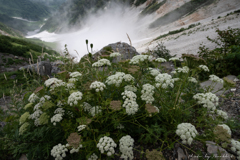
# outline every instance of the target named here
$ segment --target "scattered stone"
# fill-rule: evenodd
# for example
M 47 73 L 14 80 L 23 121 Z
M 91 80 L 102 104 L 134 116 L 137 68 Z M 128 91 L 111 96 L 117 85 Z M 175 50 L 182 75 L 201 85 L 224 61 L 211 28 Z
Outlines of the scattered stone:
M 231 155 L 224 149 L 219 146 L 217 146 L 217 144 L 211 141 L 206 141 L 207 149 L 208 154 L 211 155 L 216 158 L 220 158 L 220 160 L 231 160 Z
M 98 57 L 103 56 L 109 55 L 114 52 L 118 52 L 122 55 L 121 56 L 113 58 L 113 63 L 117 63 L 121 61 L 122 60 L 130 59 L 136 55 L 140 55 L 139 54 L 134 47 L 133 47 L 126 43 L 122 42 L 116 42 L 118 43 L 113 43 L 108 45 L 104 47 L 98 52 L 96 52 L 93 56 L 93 58 L 95 61 L 98 60 Z
M 33 71 L 34 70 L 37 74 L 44 75 L 49 75 L 49 76 L 51 75 L 52 67 L 51 63 L 46 61 L 43 61 L 37 64 L 35 64 L 24 66 L 19 68 L 19 70 L 25 69 L 29 69 Z
M 212 93 L 217 94 L 215 95 L 220 95 L 224 93 L 223 86 L 223 84 L 215 82 L 214 83 L 216 83 L 212 86 L 214 86 Z M 213 82 L 210 80 L 200 83 L 200 86 L 204 89 L 208 88 L 209 86 L 213 84 Z M 216 92 L 217 91 L 219 92 Z
M 26 155 L 24 154 L 22 154 L 19 160 L 28 160 Z
M 178 160 L 183 160 L 187 159 L 187 156 L 185 155 L 183 150 L 179 147 L 178 146 L 177 152 L 178 156 Z
M 9 79 L 14 79 L 18 76 L 15 75 L 13 75 L 9 77 L 11 78 Z

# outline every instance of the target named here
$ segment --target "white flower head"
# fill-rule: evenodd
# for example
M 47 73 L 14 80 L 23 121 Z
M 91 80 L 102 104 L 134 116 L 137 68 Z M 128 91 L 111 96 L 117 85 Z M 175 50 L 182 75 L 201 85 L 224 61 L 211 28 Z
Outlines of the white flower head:
M 68 98 L 68 103 L 70 106 L 77 105 L 79 100 L 81 100 L 83 95 L 81 92 L 77 91 L 78 92 L 73 92 Z
M 32 93 L 29 98 L 28 101 L 31 103 L 35 103 L 39 98 L 35 93 Z
M 205 65 L 199 65 L 199 68 L 207 72 L 209 72 L 209 68 Z
M 150 55 L 137 55 L 135 56 L 131 59 L 129 63 L 132 64 L 139 64 L 141 62 L 147 61 L 151 61 L 153 57 Z
M 195 83 L 199 83 L 198 82 L 194 77 L 188 77 L 188 81 Z
M 45 84 L 46 87 L 50 87 L 50 91 L 53 91 L 56 87 L 65 86 L 66 83 L 61 80 L 60 80 L 56 78 L 51 78 L 47 80 L 46 80 L 44 84 Z
M 77 72 L 72 72 L 70 75 L 71 78 L 75 78 L 83 76 L 82 75 L 82 74 L 76 71 Z
M 156 86 L 156 87 L 160 87 L 161 85 L 161 88 L 165 89 L 169 86 L 173 88 L 174 84 L 173 85 L 174 81 L 172 78 L 172 76 L 166 73 L 162 73 L 164 74 L 158 74 L 155 78 L 156 83 L 157 81 Z
M 198 133 L 195 127 L 196 126 L 191 125 L 193 124 L 187 123 L 182 123 L 177 126 L 176 134 L 182 139 L 184 144 L 186 144 L 186 143 L 190 145 L 191 145 L 192 142 L 195 137 Z
M 145 100 L 147 104 L 148 103 L 152 104 L 153 100 L 154 102 L 154 97 L 153 96 L 155 87 L 149 84 L 145 84 L 144 83 L 143 88 L 141 92 L 142 93 L 141 98 L 144 102 Z
M 229 128 L 230 127 L 225 124 L 220 124 L 222 125 L 217 125 L 223 127 L 223 129 L 225 129 L 231 137 L 231 129 Z
M 124 160 L 128 160 L 128 157 L 131 160 L 135 157 L 133 155 L 133 151 L 134 139 L 130 137 L 132 136 L 127 135 L 128 136 L 123 136 L 119 141 L 119 146 L 121 154 L 122 152 L 121 158 L 124 158 Z
M 221 83 L 223 84 L 224 81 L 217 76 L 215 75 L 211 75 L 209 76 L 210 78 L 208 79 L 214 82 Z
M 101 138 L 100 139 L 98 144 L 97 145 L 97 149 L 98 147 L 100 151 L 103 155 L 104 152 L 107 152 L 107 155 L 110 156 L 114 154 L 115 152 L 114 148 L 117 147 L 116 143 L 114 142 L 112 138 L 105 136 Z
M 161 62 L 159 63 L 166 62 L 166 59 L 162 58 L 158 58 L 154 60 L 157 62 Z
M 113 52 L 115 53 L 111 53 L 110 56 L 111 57 L 117 57 L 122 55 L 118 52 Z
M 195 99 L 199 101 L 198 102 L 199 104 L 203 104 L 203 107 L 208 108 L 206 109 L 210 110 L 214 111 L 215 110 L 217 105 L 218 105 L 219 98 L 214 94 L 210 92 L 206 93 L 198 93 L 192 97 Z
M 54 146 L 51 151 L 51 155 L 56 159 L 54 160 L 62 160 L 65 156 L 66 158 L 66 153 L 68 150 L 65 145 L 59 144 L 55 146 Z
M 101 67 L 105 65 L 111 66 L 111 64 L 109 60 L 107 59 L 101 59 L 99 60 L 91 65 L 93 66 L 91 67 Z
M 132 115 L 135 114 L 138 110 L 138 105 L 136 101 L 137 96 L 136 95 L 134 92 L 130 91 L 124 91 L 122 94 L 124 100 L 123 107 L 126 108 L 126 112 L 128 115 Z
M 170 57 L 169 61 L 175 61 L 180 59 L 176 57 L 175 57 L 171 58 Z
M 51 119 L 51 124 L 52 122 L 55 127 L 56 123 L 56 122 L 60 122 L 63 118 L 61 117 L 64 115 L 60 114 L 55 114 Z
M 101 82 L 96 81 L 92 83 L 91 82 L 90 89 L 95 89 L 96 92 L 103 91 L 106 87 L 106 85 L 105 84 Z

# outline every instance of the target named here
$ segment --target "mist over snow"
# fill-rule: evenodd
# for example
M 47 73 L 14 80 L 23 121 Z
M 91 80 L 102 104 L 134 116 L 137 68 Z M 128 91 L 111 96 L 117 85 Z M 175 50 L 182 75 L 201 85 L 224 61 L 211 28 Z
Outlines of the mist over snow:
M 63 50 L 66 43 L 67 47 L 71 55 L 75 56 L 79 59 L 86 54 L 87 54 L 87 50 L 85 40 L 88 39 L 89 43 L 93 43 L 93 51 L 95 52 L 99 50 L 103 47 L 111 43 L 120 42 L 118 41 L 130 43 L 129 42 L 127 35 L 128 34 L 133 44 L 138 42 L 142 40 L 145 40 L 150 38 L 147 32 L 149 24 L 153 21 L 153 15 L 150 16 L 140 17 L 140 10 L 133 8 L 128 7 L 124 5 L 118 4 L 114 4 L 109 7 L 97 12 L 97 14 L 93 14 L 89 15 L 80 23 L 84 25 L 79 29 L 77 25 L 74 32 L 62 34 L 48 33 L 46 30 L 40 33 L 32 36 L 28 36 L 27 38 L 32 38 L 34 37 L 39 38 L 44 41 L 51 42 L 57 41 L 60 45 L 61 50 Z M 81 56 L 77 56 L 75 49 L 79 54 Z

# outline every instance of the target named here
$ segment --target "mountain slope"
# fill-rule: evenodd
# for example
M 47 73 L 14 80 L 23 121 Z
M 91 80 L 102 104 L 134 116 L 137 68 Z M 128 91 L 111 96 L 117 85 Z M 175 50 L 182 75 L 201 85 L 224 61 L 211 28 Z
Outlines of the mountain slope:
M 49 16 L 49 12 L 50 13 L 47 7 L 41 3 L 37 2 L 33 2 L 29 0 L 0 0 L 0 13 L 5 14 L 12 17 L 19 17 L 30 20 L 37 21 Z

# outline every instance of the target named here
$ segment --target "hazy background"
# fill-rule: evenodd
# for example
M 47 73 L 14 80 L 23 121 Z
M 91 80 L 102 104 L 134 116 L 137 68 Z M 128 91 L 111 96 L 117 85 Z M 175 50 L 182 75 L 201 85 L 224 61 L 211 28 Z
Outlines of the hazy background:
M 105 8 L 99 11 L 95 14 L 91 14 L 86 17 L 81 24 L 81 28 L 76 27 L 72 32 L 64 34 L 59 34 L 51 33 L 44 31 L 38 34 L 27 37 L 30 38 L 37 37 L 44 41 L 52 42 L 55 41 L 59 42 L 60 48 L 63 50 L 66 43 L 70 52 L 73 56 L 77 56 L 75 49 L 80 55 L 78 59 L 85 55 L 87 52 L 85 41 L 87 38 L 89 41 L 89 43 L 93 43 L 93 49 L 95 52 L 99 50 L 110 43 L 114 43 L 120 41 L 130 43 L 127 37 L 127 33 L 128 34 L 133 44 L 142 40 L 149 38 L 148 31 L 148 27 L 150 23 L 151 23 L 153 19 L 153 15 L 145 16 L 139 16 L 140 11 L 136 8 L 131 8 L 121 4 L 115 3 L 115 4 Z

